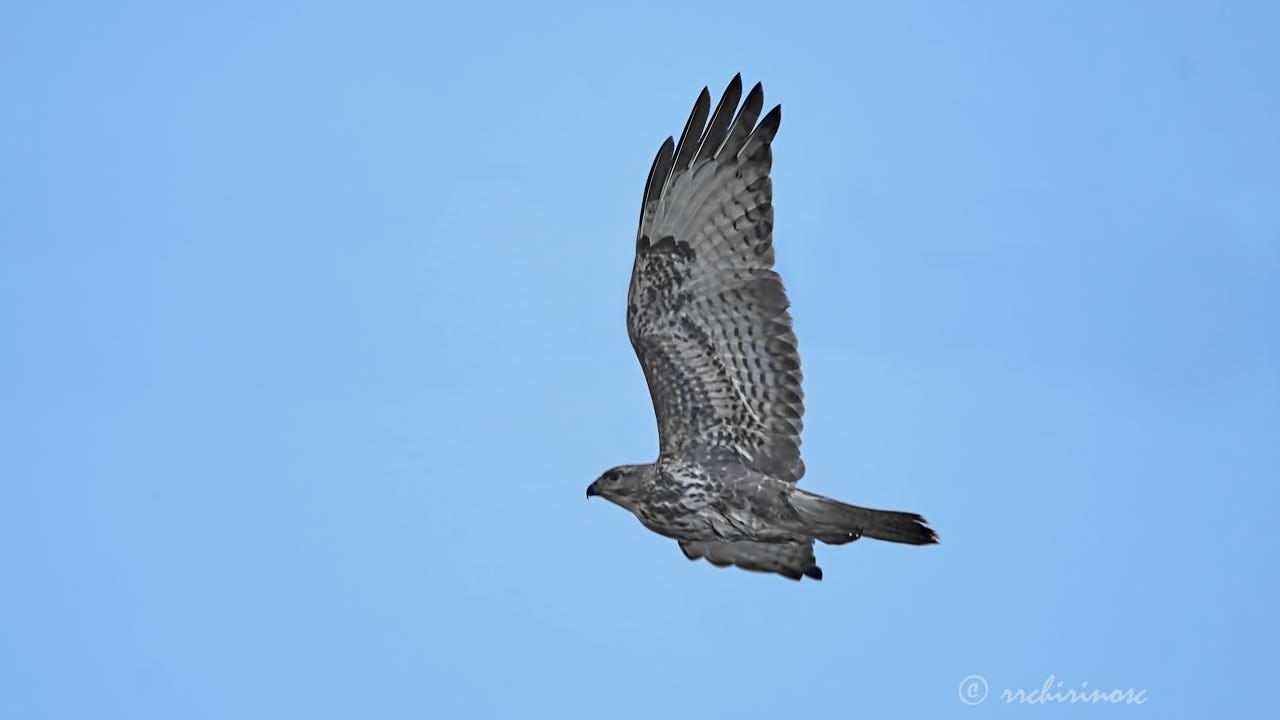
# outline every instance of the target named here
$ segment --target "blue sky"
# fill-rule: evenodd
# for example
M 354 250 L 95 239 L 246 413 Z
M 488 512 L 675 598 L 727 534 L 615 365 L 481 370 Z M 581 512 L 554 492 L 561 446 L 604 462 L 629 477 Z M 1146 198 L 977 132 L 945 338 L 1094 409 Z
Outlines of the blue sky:
M 892 717 L 1008 714 L 999 691 L 1043 686 L 1146 689 L 1147 704 L 1115 708 L 1044 705 L 1025 715 L 1196 717 L 1269 710 L 1276 631 L 1275 522 L 1280 453 L 1280 10 L 1272 3 L 837 3 L 785 9 L 776 3 L 634 5 L 225 3 L 186 10 L 167 3 L 23 4 L 0 10 L 0 389 L 0 716 L 13 718 L 640 717 Z M 652 460 L 658 444 L 646 387 L 625 335 L 623 311 L 640 193 L 655 148 L 680 127 L 703 84 L 718 93 L 737 71 L 785 107 L 774 163 L 777 264 L 789 287 L 806 378 L 805 487 L 863 505 L 924 513 L 943 543 L 922 549 L 868 541 L 818 549 L 826 580 L 800 583 L 692 562 L 617 507 L 583 497 L 584 486 L 610 465 Z M 992 691 L 976 709 L 959 701 L 959 681 L 977 673 Z

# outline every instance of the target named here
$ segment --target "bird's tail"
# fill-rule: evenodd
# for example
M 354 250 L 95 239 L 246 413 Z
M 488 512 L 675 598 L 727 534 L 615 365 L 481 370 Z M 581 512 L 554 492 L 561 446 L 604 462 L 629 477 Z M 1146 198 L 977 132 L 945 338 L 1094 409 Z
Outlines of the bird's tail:
M 938 537 L 921 516 L 913 513 L 879 510 L 851 505 L 796 488 L 790 496 L 791 504 L 817 539 L 829 544 L 841 544 L 853 541 L 863 536 L 886 541 L 916 545 L 934 544 L 938 542 Z

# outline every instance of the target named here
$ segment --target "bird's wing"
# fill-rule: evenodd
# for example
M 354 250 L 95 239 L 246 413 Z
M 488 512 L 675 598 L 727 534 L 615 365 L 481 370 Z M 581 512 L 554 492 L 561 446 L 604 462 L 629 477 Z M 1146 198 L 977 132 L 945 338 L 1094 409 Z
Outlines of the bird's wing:
M 679 545 L 690 561 L 705 557 L 709 562 L 718 567 L 725 567 L 731 564 L 750 571 L 777 573 L 794 580 L 800 580 L 803 575 L 818 580 L 822 580 L 822 570 L 816 564 L 812 540 L 781 542 L 729 541 L 680 541 Z
M 756 125 L 764 101 L 760 84 L 755 85 L 735 115 L 741 93 L 741 77 L 735 77 L 707 123 L 710 95 L 703 89 L 677 145 L 668 137 L 653 163 L 644 193 L 627 313 L 628 334 L 647 378 L 658 422 L 661 452 L 664 457 L 723 455 L 727 450 L 753 469 L 794 484 L 805 472 L 799 453 L 803 411 L 800 362 L 783 284 L 773 268 L 770 144 L 780 124 L 780 106 L 774 108 Z

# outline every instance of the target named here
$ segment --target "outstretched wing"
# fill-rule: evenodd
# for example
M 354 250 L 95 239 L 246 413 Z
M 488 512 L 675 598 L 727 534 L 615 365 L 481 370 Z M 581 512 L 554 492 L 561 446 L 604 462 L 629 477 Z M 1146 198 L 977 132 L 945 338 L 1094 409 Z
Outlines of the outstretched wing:
M 658 422 L 661 452 L 664 457 L 736 455 L 744 465 L 794 484 L 805 472 L 799 453 L 803 411 L 800 363 L 783 285 L 773 266 L 770 144 L 780 123 L 780 106 L 774 108 L 756 125 L 764 101 L 761 85 L 754 86 L 735 116 L 741 89 L 740 75 L 732 81 L 707 124 L 710 95 L 703 89 L 677 145 L 669 137 L 657 154 L 645 188 L 627 311 L 628 334 L 647 378 Z

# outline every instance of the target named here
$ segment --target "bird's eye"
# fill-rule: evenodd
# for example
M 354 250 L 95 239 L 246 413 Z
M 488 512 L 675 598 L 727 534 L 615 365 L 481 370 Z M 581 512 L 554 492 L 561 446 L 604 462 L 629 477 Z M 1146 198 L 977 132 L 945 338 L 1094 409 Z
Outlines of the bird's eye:
M 604 476 L 607 481 L 612 482 L 616 481 L 618 477 L 619 473 L 615 470 L 611 470 L 606 472 Z

